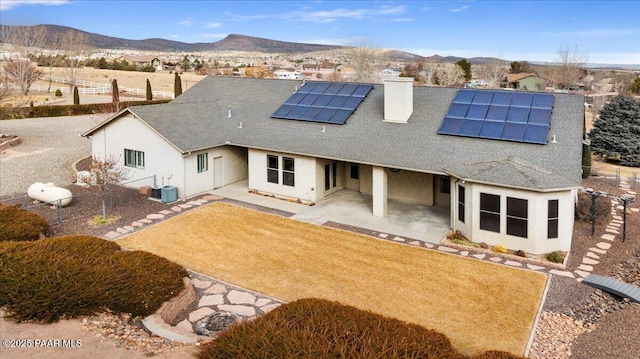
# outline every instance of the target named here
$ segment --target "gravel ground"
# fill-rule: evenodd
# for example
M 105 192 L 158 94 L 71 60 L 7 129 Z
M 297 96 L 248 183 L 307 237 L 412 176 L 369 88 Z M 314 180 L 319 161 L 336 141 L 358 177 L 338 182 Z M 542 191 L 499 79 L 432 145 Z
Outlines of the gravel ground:
M 108 117 L 109 113 L 83 116 L 26 119 L 22 120 L 10 120 L 0 121 L 0 133 L 7 135 L 16 135 L 22 138 L 22 144 L 4 151 L 0 155 L 0 197 L 6 197 L 25 193 L 30 185 L 35 182 L 52 182 L 61 187 L 66 187 L 74 181 L 71 165 L 77 160 L 91 155 L 91 141 L 79 135 Z

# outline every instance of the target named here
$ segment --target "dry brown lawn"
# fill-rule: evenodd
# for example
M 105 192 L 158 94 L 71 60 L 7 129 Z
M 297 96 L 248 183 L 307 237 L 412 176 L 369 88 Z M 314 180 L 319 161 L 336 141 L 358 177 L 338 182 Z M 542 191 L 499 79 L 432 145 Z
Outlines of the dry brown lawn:
M 117 241 L 122 247 L 149 251 L 174 261 L 188 268 L 237 285 L 287 301 L 311 297 L 332 300 L 437 330 L 447 335 L 457 349 L 466 354 L 473 354 L 492 349 L 509 351 L 515 354 L 523 354 L 546 283 L 545 275 L 382 240 L 358 234 L 296 221 L 223 203 L 215 203 L 177 216 Z

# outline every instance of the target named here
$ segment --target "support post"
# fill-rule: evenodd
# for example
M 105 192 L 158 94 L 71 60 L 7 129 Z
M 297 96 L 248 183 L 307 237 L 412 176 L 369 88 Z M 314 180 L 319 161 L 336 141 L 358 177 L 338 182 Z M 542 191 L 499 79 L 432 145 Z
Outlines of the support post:
M 383 167 L 373 167 L 372 170 L 373 211 L 373 215 L 376 217 L 385 217 L 387 214 L 387 173 Z

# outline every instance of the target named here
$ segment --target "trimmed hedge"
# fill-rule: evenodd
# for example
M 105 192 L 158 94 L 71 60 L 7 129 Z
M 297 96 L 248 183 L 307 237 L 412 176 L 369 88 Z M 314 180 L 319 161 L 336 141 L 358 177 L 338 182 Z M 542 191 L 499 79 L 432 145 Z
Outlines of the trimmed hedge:
M 40 215 L 21 208 L 20 205 L 4 205 L 0 204 L 0 242 L 9 241 L 31 241 L 38 240 L 41 235 L 45 235 L 49 228 L 49 223 Z
M 0 120 L 20 119 L 42 117 L 49 117 L 72 116 L 99 113 L 106 113 L 117 112 L 114 103 L 98 103 L 96 104 L 66 105 L 35 106 L 33 107 L 0 107 Z M 165 100 L 141 101 L 125 101 L 119 103 L 121 109 L 132 106 L 158 104 L 166 103 L 171 100 Z
M 30 242 L 0 242 L 0 307 L 5 306 L 11 317 L 17 321 L 38 320 L 51 323 L 60 319 L 92 314 L 105 308 L 122 313 L 129 313 L 133 316 L 146 316 L 155 312 L 161 305 L 181 291 L 184 285 L 182 278 L 188 275 L 182 267 L 161 257 L 142 251 L 124 252 L 116 243 L 89 236 L 68 236 L 51 238 Z
M 467 358 L 455 350 L 446 336 L 436 331 L 334 302 L 318 299 L 302 299 L 279 307 L 258 319 L 234 325 L 224 332 L 214 341 L 204 345 L 196 356 L 200 359 L 241 358 L 364 358 L 370 359 L 419 358 L 462 359 Z M 474 358 L 481 359 L 517 359 L 521 357 L 502 352 L 488 352 Z

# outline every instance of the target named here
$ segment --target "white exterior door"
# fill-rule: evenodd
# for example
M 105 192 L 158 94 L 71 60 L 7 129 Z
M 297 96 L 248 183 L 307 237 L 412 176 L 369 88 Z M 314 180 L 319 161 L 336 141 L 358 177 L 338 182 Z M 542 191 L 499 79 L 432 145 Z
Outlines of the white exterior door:
M 214 160 L 214 190 L 223 186 L 223 172 L 222 174 L 223 168 L 222 157 L 215 157 Z

